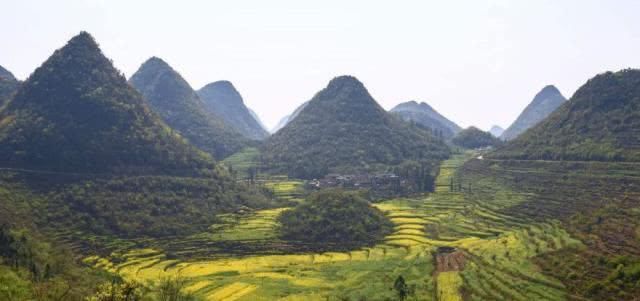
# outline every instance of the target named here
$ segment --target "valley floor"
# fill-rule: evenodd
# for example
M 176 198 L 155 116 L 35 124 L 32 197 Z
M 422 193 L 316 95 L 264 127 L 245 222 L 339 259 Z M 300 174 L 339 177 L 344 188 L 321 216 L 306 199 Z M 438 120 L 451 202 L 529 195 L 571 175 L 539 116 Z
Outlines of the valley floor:
M 563 300 L 571 297 L 561 282 L 543 274 L 534 262 L 534 257 L 560 250 L 585 248 L 581 242 L 571 237 L 558 222 L 552 219 L 537 221 L 505 214 L 503 210 L 525 202 L 527 195 L 509 190 L 488 178 L 466 183 L 460 182 L 458 172 L 461 166 L 471 155 L 455 155 L 443 163 L 437 180 L 435 192 L 419 197 L 388 200 L 376 204 L 395 224 L 394 232 L 377 246 L 342 252 L 288 252 L 291 248 L 277 239 L 277 215 L 288 208 L 264 210 L 238 217 L 228 216 L 229 223 L 201 234 L 167 244 L 165 248 L 121 249 L 108 256 L 90 256 L 85 258 L 86 263 L 144 283 L 156 281 L 165 277 L 180 276 L 188 281 L 187 290 L 209 300 L 397 300 L 394 282 L 401 275 L 406 281 L 410 300 Z M 296 187 L 295 181 L 275 185 L 276 190 L 285 195 Z M 475 198 L 485 185 L 492 186 L 491 194 Z M 217 251 L 224 245 L 237 247 L 239 253 Z

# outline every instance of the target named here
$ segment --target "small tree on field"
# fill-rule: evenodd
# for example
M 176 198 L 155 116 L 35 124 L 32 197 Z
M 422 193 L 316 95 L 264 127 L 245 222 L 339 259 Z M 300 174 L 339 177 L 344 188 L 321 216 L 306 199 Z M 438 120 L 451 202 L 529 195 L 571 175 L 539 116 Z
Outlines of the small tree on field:
M 409 290 L 407 285 L 403 277 L 401 275 L 395 280 L 394 287 L 394 288 L 398 296 L 399 300 L 403 301 L 406 299 Z

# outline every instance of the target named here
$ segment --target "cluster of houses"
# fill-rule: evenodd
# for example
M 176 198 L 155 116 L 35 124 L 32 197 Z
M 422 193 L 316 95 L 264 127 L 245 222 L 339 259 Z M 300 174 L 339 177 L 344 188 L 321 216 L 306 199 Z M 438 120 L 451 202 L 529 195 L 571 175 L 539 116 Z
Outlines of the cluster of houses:
M 383 189 L 400 190 L 401 187 L 406 184 L 406 181 L 402 179 L 398 176 L 392 173 L 385 173 L 381 174 L 359 174 L 353 175 L 331 174 L 326 175 L 323 179 L 315 179 L 307 183 L 308 187 L 312 189 L 337 188 L 368 189 L 378 190 Z

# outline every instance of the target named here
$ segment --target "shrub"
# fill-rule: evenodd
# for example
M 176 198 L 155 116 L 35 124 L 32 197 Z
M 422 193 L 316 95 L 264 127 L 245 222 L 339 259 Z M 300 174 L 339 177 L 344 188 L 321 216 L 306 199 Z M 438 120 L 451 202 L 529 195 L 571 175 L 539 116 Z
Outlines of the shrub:
M 284 212 L 279 219 L 281 226 L 280 230 L 283 239 L 316 243 L 329 243 L 351 245 L 358 244 L 372 244 L 391 232 L 393 225 L 379 210 L 371 206 L 369 202 L 354 192 L 346 192 L 339 190 L 317 192 L 309 196 L 307 200 L 292 210 Z

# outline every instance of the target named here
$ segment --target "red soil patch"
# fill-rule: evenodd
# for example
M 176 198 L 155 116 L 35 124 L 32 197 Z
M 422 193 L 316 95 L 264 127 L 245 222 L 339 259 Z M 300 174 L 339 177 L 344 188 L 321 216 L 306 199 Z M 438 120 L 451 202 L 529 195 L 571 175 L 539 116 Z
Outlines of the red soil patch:
M 460 251 L 455 251 L 448 253 L 438 253 L 435 255 L 436 263 L 436 270 L 439 274 L 441 272 L 454 271 L 459 271 L 463 270 L 465 265 L 466 259 L 464 253 Z

